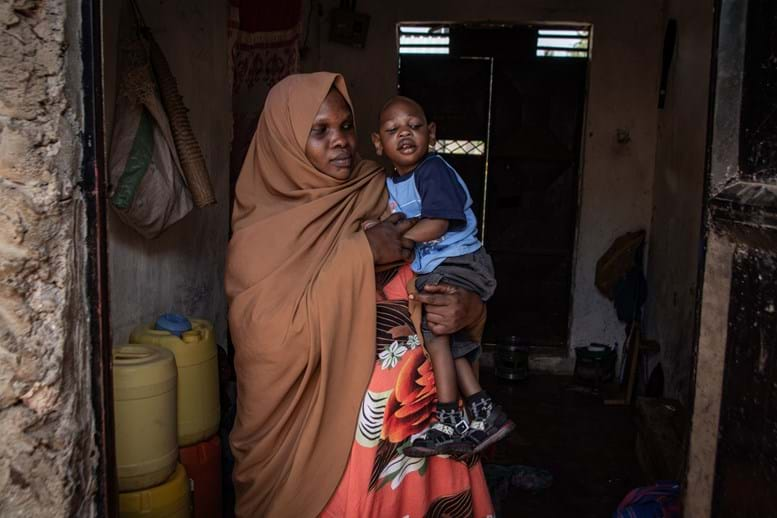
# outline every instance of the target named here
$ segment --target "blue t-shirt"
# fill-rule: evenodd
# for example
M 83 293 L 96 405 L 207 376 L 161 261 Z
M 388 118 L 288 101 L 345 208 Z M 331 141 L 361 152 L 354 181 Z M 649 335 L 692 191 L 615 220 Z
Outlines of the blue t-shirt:
M 411 173 L 387 178 L 387 187 L 391 212 L 402 212 L 409 218 L 417 217 L 447 219 L 450 224 L 447 232 L 437 240 L 429 242 L 416 244 L 416 255 L 411 267 L 417 273 L 429 273 L 447 258 L 459 256 L 475 252 L 482 246 L 477 237 L 477 221 L 472 208 L 472 200 L 465 183 L 452 166 L 437 154 L 428 154 Z

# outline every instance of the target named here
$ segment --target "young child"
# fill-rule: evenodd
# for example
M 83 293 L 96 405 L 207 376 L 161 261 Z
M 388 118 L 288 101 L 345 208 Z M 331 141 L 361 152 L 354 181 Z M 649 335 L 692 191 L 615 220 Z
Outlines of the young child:
M 428 123 L 424 111 L 419 104 L 409 98 L 397 96 L 390 99 L 381 110 L 379 132 L 371 134 L 377 155 L 387 157 L 394 165 L 394 174 L 386 178 L 391 212 L 402 212 L 409 218 L 420 217 L 418 223 L 403 236 L 416 242 L 415 256 L 411 269 L 417 274 L 416 287 L 420 292 L 425 285 L 443 282 L 475 292 L 485 301 L 493 295 L 496 285 L 491 259 L 477 238 L 477 220 L 471 208 L 472 201 L 465 184 L 456 171 L 441 156 L 429 152 L 429 146 L 435 142 L 435 123 Z M 480 345 L 462 331 L 452 336 L 431 334 L 424 317 L 423 329 L 426 347 L 431 357 L 438 395 L 437 422 L 422 436 L 416 439 L 404 452 L 407 456 L 422 457 L 444 454 L 461 454 L 480 451 L 507 435 L 515 426 L 500 407 L 496 406 L 479 384 L 471 364 L 479 355 Z M 458 405 L 460 389 L 471 421 L 468 426 Z

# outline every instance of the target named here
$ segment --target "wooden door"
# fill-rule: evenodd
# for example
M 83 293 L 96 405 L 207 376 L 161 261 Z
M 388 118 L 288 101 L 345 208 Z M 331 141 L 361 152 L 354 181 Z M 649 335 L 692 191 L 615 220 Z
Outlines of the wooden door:
M 695 381 L 695 397 L 689 456 L 686 504 L 686 515 L 722 517 L 777 516 L 777 328 L 777 115 L 777 3 L 770 0 L 721 0 L 718 12 L 716 69 L 709 176 L 706 199 L 707 239 Z
M 496 337 L 518 335 L 533 345 L 566 348 L 568 339 L 575 233 L 577 220 L 580 155 L 587 63 L 587 59 L 545 58 L 515 59 L 504 55 L 494 60 L 493 113 L 490 144 L 485 243 L 494 260 L 499 277 L 500 286 L 489 308 L 490 330 Z

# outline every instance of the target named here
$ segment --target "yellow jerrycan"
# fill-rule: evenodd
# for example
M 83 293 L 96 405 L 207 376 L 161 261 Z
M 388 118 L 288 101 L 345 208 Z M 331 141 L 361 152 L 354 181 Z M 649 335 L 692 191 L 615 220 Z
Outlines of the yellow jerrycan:
M 128 491 L 142 489 L 162 483 L 172 474 L 176 466 L 178 453 L 176 417 L 176 389 L 177 371 L 173 354 L 160 346 L 141 344 L 131 344 L 114 347 L 112 351 L 115 425 L 116 455 L 119 491 Z
M 171 313 L 162 315 L 155 323 L 141 325 L 134 329 L 130 336 L 130 343 L 148 343 L 158 345 L 169 350 L 174 354 L 178 372 L 178 438 L 179 446 L 188 446 L 206 439 L 218 431 L 220 414 L 217 354 L 213 325 L 205 320 L 190 318 Z
M 190 489 L 188 477 L 184 467 L 178 463 L 171 477 L 162 484 L 151 488 L 125 493 L 119 493 L 119 518 L 191 518 L 192 514 Z

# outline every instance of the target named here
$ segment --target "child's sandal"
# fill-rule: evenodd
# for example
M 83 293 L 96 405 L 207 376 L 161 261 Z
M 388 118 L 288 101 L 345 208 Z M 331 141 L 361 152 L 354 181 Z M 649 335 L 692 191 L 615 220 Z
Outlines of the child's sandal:
M 485 419 L 477 419 L 472 421 L 465 436 L 465 440 L 470 443 L 472 453 L 478 453 L 504 438 L 514 430 L 515 424 L 499 406 L 495 406 Z
M 462 455 L 471 453 L 472 447 L 470 443 L 464 439 L 463 434 L 467 429 L 467 424 L 462 421 L 455 427 L 438 422 L 435 422 L 423 435 L 415 439 L 412 444 L 403 450 L 403 454 L 410 457 L 427 457 L 439 455 Z

